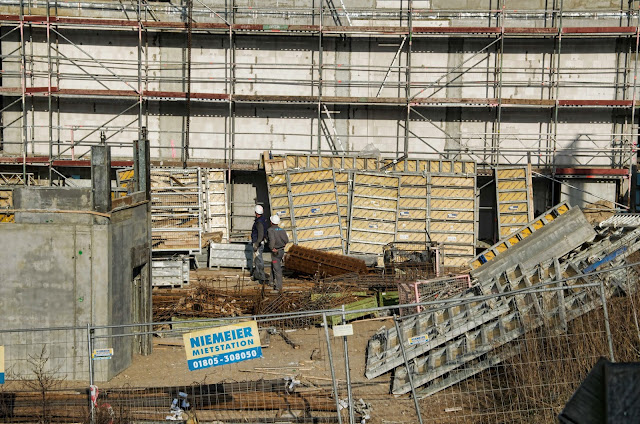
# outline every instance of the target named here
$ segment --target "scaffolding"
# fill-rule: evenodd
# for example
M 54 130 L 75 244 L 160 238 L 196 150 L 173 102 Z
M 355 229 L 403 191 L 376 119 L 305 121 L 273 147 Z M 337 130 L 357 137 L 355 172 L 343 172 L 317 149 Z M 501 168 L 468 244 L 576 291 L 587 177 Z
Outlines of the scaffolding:
M 636 158 L 636 102 L 640 13 L 631 1 L 626 8 L 587 10 L 567 0 L 553 0 L 546 9 L 527 9 L 528 2 L 489 1 L 491 7 L 481 10 L 446 10 L 440 1 L 402 1 L 383 9 L 372 2 L 308 0 L 307 7 L 291 7 L 264 0 L 257 7 L 240 0 L 188 0 L 178 3 L 137 1 L 67 2 L 47 0 L 0 0 L 2 57 L 2 164 L 21 165 L 25 175 L 29 164 L 49 165 L 51 181 L 56 175 L 55 167 L 81 165 L 91 145 L 99 143 L 102 130 L 117 157 L 147 126 L 154 156 L 178 166 L 210 158 L 231 167 L 253 156 L 256 160 L 269 142 L 274 153 L 321 154 L 355 154 L 367 143 L 384 145 L 380 152 L 387 157 L 426 157 L 453 159 L 464 153 L 484 166 L 526 163 L 528 155 L 534 167 L 556 171 L 561 168 L 594 167 L 630 170 Z M 245 115 L 259 108 L 267 118 L 280 113 L 284 118 L 301 116 L 309 124 L 271 129 L 253 126 Z M 88 123 L 73 119 L 73 104 L 93 106 L 95 115 Z M 390 131 L 368 132 L 369 122 L 391 115 Z M 604 56 L 597 67 L 579 58 L 595 49 Z M 574 129 L 583 119 L 606 123 L 583 132 Z M 195 125 L 200 116 L 215 117 L 220 125 Z M 346 120 L 360 118 L 366 131 L 348 127 Z M 512 116 L 531 115 L 524 128 Z M 258 51 L 263 44 L 274 57 L 263 58 Z M 173 118 L 170 125 L 153 124 L 166 116 Z M 174 46 L 176 51 L 162 52 L 165 46 Z M 476 118 L 480 125 L 467 124 Z M 587 112 L 589 118 L 575 118 Z

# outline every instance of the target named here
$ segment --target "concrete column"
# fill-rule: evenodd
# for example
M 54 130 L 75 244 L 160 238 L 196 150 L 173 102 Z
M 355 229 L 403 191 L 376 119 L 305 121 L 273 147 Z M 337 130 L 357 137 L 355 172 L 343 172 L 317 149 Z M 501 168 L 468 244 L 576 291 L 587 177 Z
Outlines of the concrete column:
M 445 145 L 445 151 L 452 153 L 447 157 L 453 158 L 460 149 L 461 119 L 462 115 L 461 108 L 455 107 L 450 107 L 446 109 L 445 120 L 445 130 L 453 138 L 446 138 Z M 450 37 L 448 43 L 447 67 L 452 69 L 460 65 L 464 59 L 463 55 L 464 39 Z M 460 72 L 454 72 L 449 74 L 446 80 L 448 84 L 446 91 L 446 98 L 459 98 L 463 97 L 461 84 L 462 80 L 462 76 Z
M 111 184 L 110 175 L 111 163 L 110 148 L 104 144 L 99 146 L 92 146 L 91 151 L 91 174 L 92 182 L 93 210 L 100 212 L 107 212 L 111 210 Z

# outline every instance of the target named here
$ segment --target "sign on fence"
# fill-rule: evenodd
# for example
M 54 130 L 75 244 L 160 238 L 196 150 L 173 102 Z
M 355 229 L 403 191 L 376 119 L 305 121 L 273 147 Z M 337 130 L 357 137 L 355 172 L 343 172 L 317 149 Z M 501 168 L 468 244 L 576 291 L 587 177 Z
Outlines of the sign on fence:
M 4 346 L 0 346 L 0 384 L 4 384 L 5 380 L 5 376 L 4 359 Z
M 94 349 L 92 353 L 92 359 L 95 360 L 102 360 L 111 359 L 114 353 L 114 352 L 113 348 L 104 348 L 100 349 Z
M 262 357 L 261 345 L 256 321 L 248 321 L 240 323 L 184 334 L 183 337 L 189 370 L 191 371 L 216 366 L 229 364 Z

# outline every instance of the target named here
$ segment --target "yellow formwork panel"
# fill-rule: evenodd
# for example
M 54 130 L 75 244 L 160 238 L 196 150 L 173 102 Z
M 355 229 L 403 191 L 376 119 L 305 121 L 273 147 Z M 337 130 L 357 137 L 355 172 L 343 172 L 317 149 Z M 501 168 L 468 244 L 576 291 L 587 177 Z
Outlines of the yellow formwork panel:
M 427 195 L 427 188 L 425 187 L 419 187 L 401 186 L 399 190 L 399 195 L 402 197 L 426 197 Z
M 472 257 L 453 257 L 444 255 L 446 256 L 443 259 L 444 266 L 447 267 L 466 268 L 467 266 L 468 261 L 474 257 L 470 256 Z
M 353 196 L 373 197 L 377 197 L 389 199 L 396 199 L 398 196 L 398 188 L 367 187 L 369 186 L 360 186 L 362 185 L 354 187 L 353 192 Z
M 456 211 L 449 212 L 447 211 L 431 211 L 430 217 L 432 221 L 472 221 L 476 218 L 474 212 Z
M 373 232 L 381 231 L 391 233 L 395 232 L 395 222 L 376 221 L 370 220 L 362 220 L 356 219 L 351 221 L 351 227 L 352 231 L 356 230 L 369 231 L 375 231 Z
M 287 207 L 282 207 L 278 208 L 273 205 L 273 202 L 271 205 L 271 212 L 272 214 L 276 214 L 282 218 L 280 219 L 287 218 L 290 216 L 290 212 L 287 204 Z
M 498 179 L 526 179 L 526 168 L 522 167 L 522 168 L 509 169 L 505 169 L 497 168 L 496 172 Z
M 436 188 L 432 187 L 431 192 L 431 197 L 446 198 L 475 198 L 475 192 L 473 189 L 461 188 L 454 188 L 456 189 L 448 188 Z
M 182 193 L 179 195 L 175 195 L 164 193 L 152 193 L 152 201 L 153 205 L 168 206 L 181 206 L 188 207 L 197 206 L 199 203 L 199 197 L 198 193 Z
M 365 169 L 368 170 L 375 171 L 379 169 L 378 160 L 374 158 L 369 158 L 365 159 Z
M 209 192 L 224 192 L 226 187 L 225 188 L 225 184 L 222 182 L 210 182 L 209 185 Z
M 287 181 L 286 180 L 286 174 L 271 174 L 267 176 L 267 180 L 270 186 L 278 185 L 282 184 L 286 185 Z
M 416 209 L 406 210 L 401 207 L 399 210 L 398 214 L 398 218 L 400 219 L 423 220 L 427 219 L 426 218 L 427 213 L 425 209 Z
M 296 217 L 295 224 L 297 228 L 306 228 L 320 226 L 336 226 L 340 225 L 340 220 L 338 215 L 328 215 L 330 216 L 304 217 Z
M 353 208 L 364 208 L 387 209 L 391 209 L 395 211 L 397 208 L 397 201 L 393 200 L 378 199 L 374 199 L 361 197 L 354 197 L 352 200 L 352 204 Z
M 525 180 L 514 180 L 516 181 L 508 180 L 498 180 L 497 186 L 499 191 L 508 190 L 518 190 L 527 191 L 527 185 Z
M 333 157 L 323 156 L 320 161 L 320 166 L 323 168 L 332 168 L 333 166 Z
M 316 155 L 310 155 L 312 156 L 308 156 L 308 161 L 307 168 L 319 168 L 320 166 L 320 157 Z
M 314 239 L 320 238 L 324 238 L 341 237 L 341 232 L 338 226 L 333 227 L 319 228 L 301 229 L 296 224 L 296 232 L 298 241 Z
M 220 205 L 210 205 L 209 208 L 211 214 L 216 215 L 225 215 L 226 213 L 226 206 L 222 204 Z
M 406 168 L 405 167 L 406 172 L 417 172 L 418 168 L 418 162 L 415 160 L 407 160 L 405 161 L 406 165 L 405 164 Z
M 502 226 L 500 230 L 500 238 L 503 238 L 510 235 L 515 233 L 523 227 L 521 226 Z
M 446 244 L 457 244 L 473 246 L 473 240 L 474 236 L 470 234 L 459 234 L 439 233 L 435 233 L 430 231 L 432 241 L 438 242 Z
M 430 182 L 432 187 L 436 186 L 447 187 L 475 187 L 475 182 L 474 178 L 465 177 L 445 176 L 439 176 L 433 175 Z
M 349 191 L 348 189 L 348 185 L 346 184 L 338 184 L 340 185 L 336 185 L 336 191 L 340 194 L 347 196 Z
M 400 179 L 401 186 L 426 186 L 427 182 L 427 181 L 426 177 L 419 175 L 402 175 L 401 174 Z
M 399 209 L 413 208 L 417 209 L 419 208 L 426 209 L 427 205 L 427 198 L 415 198 L 401 197 L 399 200 Z
M 455 161 L 457 162 L 453 162 L 453 172 L 456 173 L 463 173 L 464 171 L 464 162 L 463 162 Z
M 130 180 L 134 178 L 134 170 L 132 169 L 126 169 L 124 170 L 119 170 L 117 171 L 119 180 L 122 181 Z
M 269 190 L 270 193 L 272 197 L 280 197 L 287 196 L 288 192 L 288 190 L 287 186 L 281 185 L 277 186 L 271 186 Z
M 398 187 L 399 183 L 399 177 L 391 177 L 374 175 L 360 174 L 355 174 L 355 182 L 357 186 L 358 184 L 365 185 L 373 185 L 385 187 Z
M 430 223 L 429 232 L 441 232 L 462 233 L 460 232 L 473 233 L 474 231 L 474 222 L 449 222 L 433 221 Z
M 469 245 L 470 246 L 449 245 L 445 245 L 443 249 L 444 251 L 444 256 L 458 256 L 460 255 L 468 256 L 470 257 L 466 260 L 467 264 L 469 260 L 473 259 L 474 255 L 474 247 Z
M 341 183 L 339 182 L 346 183 L 348 182 L 349 174 L 345 172 L 335 172 L 335 178 L 336 182 Z
M 287 155 L 286 158 L 286 167 L 290 169 L 292 169 L 297 168 L 298 162 L 298 156 L 294 155 Z
M 333 181 L 333 171 L 330 169 L 326 170 L 322 170 L 303 172 L 297 172 L 289 174 L 289 180 L 291 184 L 314 182 L 325 180 L 329 180 Z
M 475 162 L 465 162 L 465 173 L 475 173 L 476 169 L 476 165 Z
M 421 231 L 426 234 L 426 221 L 416 220 L 409 220 L 407 221 L 398 221 L 397 228 L 397 232 L 408 231 Z
M 528 207 L 526 203 L 505 203 L 499 205 L 499 211 L 502 218 L 502 214 L 510 214 L 508 213 L 515 214 L 519 213 L 522 214 L 526 214 L 528 210 Z
M 453 209 L 462 210 L 474 210 L 475 204 L 474 200 L 461 200 L 439 199 L 432 199 L 430 204 L 431 210 L 449 210 Z
M 15 221 L 15 216 L 14 214 L 10 214 L 0 213 L 0 222 L 3 223 L 14 223 Z
M 377 244 L 387 244 L 393 242 L 395 237 L 395 233 L 389 233 L 385 234 L 381 233 L 375 233 L 358 230 L 351 229 L 350 242 L 367 242 Z M 353 221 L 352 224 L 353 227 Z
M 363 253 L 377 255 L 381 255 L 383 252 L 383 245 L 370 244 L 354 242 L 349 242 L 349 252 L 354 253 Z
M 453 166 L 452 162 L 447 161 L 443 161 L 442 163 L 441 161 L 441 168 L 440 172 L 443 173 L 452 173 L 453 171 Z
M 271 205 L 270 205 L 272 210 L 274 209 L 287 208 L 288 210 L 289 204 L 289 199 L 286 197 L 273 197 L 271 200 Z
M 323 239 L 301 240 L 298 243 L 298 245 L 308 248 L 319 250 L 326 250 L 342 252 L 342 239 L 338 237 Z
M 527 192 L 507 192 L 499 193 L 498 198 L 500 203 L 515 202 L 527 202 Z M 526 207 L 526 203 L 522 203 L 525 205 Z
M 355 163 L 355 169 L 358 170 L 366 170 L 366 166 L 365 159 L 363 158 L 356 158 Z
M 320 203 L 327 203 L 331 202 L 335 203 L 337 202 L 335 192 L 329 193 L 323 193 L 303 195 L 292 197 L 292 202 L 294 207 L 313 204 Z
M 349 207 L 340 205 L 338 209 L 339 213 L 340 216 L 345 217 L 348 215 L 348 208 Z
M 396 213 L 391 211 L 364 209 L 354 209 L 352 212 L 352 218 L 371 219 L 383 220 L 388 221 L 395 221 L 396 217 Z
M 325 192 L 329 191 L 334 192 L 335 188 L 333 181 L 327 181 L 323 182 L 308 182 L 304 184 L 294 185 L 291 186 L 291 193 L 298 195 L 298 194 L 311 193 Z
M 441 172 L 440 167 L 440 162 L 438 161 L 429 161 L 429 169 L 428 167 L 429 172 L 434 173 L 436 173 Z
M 340 221 L 342 228 L 346 230 L 348 227 L 348 220 L 345 218 L 343 218 L 342 215 Z
M 501 215 L 501 224 L 504 225 L 511 225 L 515 224 L 521 227 L 525 226 L 528 222 L 528 218 L 526 214 L 514 215 L 516 214 L 503 214 L 505 215 Z
M 421 243 L 423 246 L 412 247 L 404 245 L 402 247 L 408 250 L 414 249 L 412 250 L 424 250 L 425 246 L 424 245 L 427 241 L 426 233 L 408 233 L 398 232 L 397 237 L 397 241 L 404 242 Z
M 308 206 L 304 205 L 299 207 L 294 207 L 294 213 L 296 217 L 308 216 L 325 215 L 338 215 L 338 208 L 336 204 L 332 204 L 318 205 Z

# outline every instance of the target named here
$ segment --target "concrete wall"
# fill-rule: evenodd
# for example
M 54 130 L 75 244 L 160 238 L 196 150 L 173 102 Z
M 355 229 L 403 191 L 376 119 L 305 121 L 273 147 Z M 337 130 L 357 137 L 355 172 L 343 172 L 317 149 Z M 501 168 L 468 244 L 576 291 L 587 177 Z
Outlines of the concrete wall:
M 0 261 L 5 264 L 0 292 L 0 308 L 3 312 L 3 330 L 77 326 L 130 324 L 136 322 L 134 298 L 134 268 L 143 266 L 148 255 L 147 205 L 140 206 L 116 212 L 109 218 L 80 213 L 46 213 L 24 212 L 16 215 L 16 223 L 0 223 L 0 244 L 12 248 L 0 250 Z M 37 343 L 24 345 L 25 337 L 36 339 L 32 333 L 0 333 L 0 344 L 8 348 L 7 367 L 14 366 L 15 373 L 27 373 L 29 369 L 27 361 L 29 355 L 38 355 L 42 345 L 47 345 L 51 360 L 50 364 L 69 379 L 88 379 L 86 331 L 67 331 L 62 335 L 55 333 L 41 333 Z M 43 189 L 25 188 L 15 190 L 16 207 L 26 209 L 73 210 L 91 210 L 90 189 Z M 130 365 L 133 351 L 133 339 L 126 338 L 100 339 L 95 347 L 114 347 L 115 353 L 113 360 L 96 363 L 96 380 L 107 380 Z M 111 330 L 112 336 L 123 331 Z
M 495 128 L 496 108 L 417 108 L 427 119 L 411 114 L 409 149 L 412 156 L 435 156 L 444 151 L 475 151 L 475 160 L 491 160 L 490 152 L 499 152 L 502 163 L 522 162 L 524 150 L 543 152 L 534 164 L 617 166 L 617 160 L 604 153 L 623 141 L 622 129 L 612 109 L 561 110 L 557 130 L 552 124 L 552 109 L 503 108 L 500 128 Z M 190 157 L 196 158 L 256 160 L 264 149 L 280 152 L 313 152 L 329 148 L 325 138 L 319 143 L 316 105 L 235 104 L 235 138 L 230 137 L 229 109 L 227 103 L 195 102 L 191 106 Z M 421 93 L 419 97 L 490 98 L 498 95 L 496 66 L 500 61 L 496 44 L 480 54 L 476 53 L 496 39 L 481 36 L 464 38 L 414 37 L 412 41 L 412 96 L 440 79 L 439 83 Z M 235 38 L 235 93 L 255 95 L 318 95 L 318 38 L 306 35 L 295 36 L 238 34 Z M 52 82 L 58 88 L 134 90 L 137 86 L 138 34 L 134 32 L 93 28 L 89 30 L 61 28 L 57 40 L 61 63 L 53 67 L 61 76 Z M 323 94 L 327 96 L 376 97 L 389 66 L 394 65 L 379 96 L 404 97 L 406 54 L 392 61 L 402 41 L 400 35 L 379 36 L 325 37 L 323 44 Z M 625 52 L 631 52 L 629 40 L 612 38 L 562 38 L 559 99 L 630 99 L 633 93 L 622 91 L 624 80 Z M 133 100 L 98 99 L 88 97 L 54 102 L 54 141 L 66 150 L 73 139 L 97 144 L 100 127 L 105 126 L 113 157 L 129 157 L 131 141 L 137 136 L 137 106 Z M 503 47 L 502 98 L 545 100 L 555 97 L 552 56 L 557 47 L 553 38 L 506 39 Z M 357 152 L 371 142 L 386 156 L 398 156 L 404 145 L 405 108 L 384 106 L 328 106 L 342 145 L 350 152 Z M 147 90 L 185 91 L 186 33 L 147 33 L 143 58 Z M 230 57 L 228 34 L 195 32 L 192 41 L 192 92 L 229 93 Z M 487 11 L 498 8 L 498 1 L 459 0 L 414 2 L 414 25 L 460 26 L 499 25 L 495 14 Z M 180 159 L 186 126 L 184 102 L 154 100 L 147 103 L 149 115 L 146 119 L 154 158 Z M 246 1 L 237 1 L 236 23 L 318 24 L 310 8 L 320 6 L 317 0 Z M 380 0 L 344 0 L 354 25 L 406 25 L 406 2 Z M 565 16 L 563 26 L 626 25 L 618 1 L 564 1 L 565 12 L 593 11 L 593 18 Z M 48 99 L 29 98 L 28 153 L 48 155 Z M 552 13 L 543 13 L 548 2 L 515 0 L 506 2 L 507 11 L 528 11 L 527 15 L 508 13 L 505 26 L 550 26 Z M 77 16 L 130 19 L 136 11 L 116 1 L 63 10 Z M 4 133 L 5 153 L 21 153 L 20 107 L 19 103 L 3 113 Z M 222 22 L 210 10 L 224 14 L 224 0 L 210 0 L 193 5 L 197 22 Z M 46 34 L 42 28 L 27 28 L 27 52 L 47 57 Z M 3 59 L 3 86 L 20 87 L 20 64 L 16 55 Z M 181 2 L 151 4 L 159 20 L 181 21 Z M 28 62 L 32 75 L 27 82 L 30 87 L 47 86 L 47 60 Z M 2 52 L 10 52 L 20 47 L 17 31 L 2 39 Z M 346 26 L 345 11 L 338 5 L 339 18 Z M 324 25 L 336 24 L 327 10 Z M 77 156 L 87 152 L 87 147 L 77 147 L 73 153 Z

